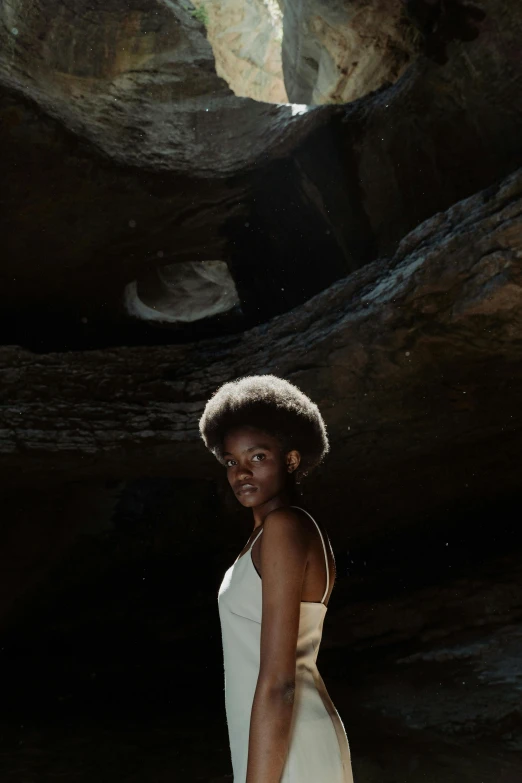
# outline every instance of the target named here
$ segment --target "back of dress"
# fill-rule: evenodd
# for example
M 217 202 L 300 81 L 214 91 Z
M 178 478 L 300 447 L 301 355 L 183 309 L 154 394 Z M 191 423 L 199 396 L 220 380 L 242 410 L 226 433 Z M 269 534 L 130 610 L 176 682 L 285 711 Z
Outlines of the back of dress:
M 329 567 L 324 538 L 315 520 L 305 511 L 317 527 L 324 549 L 326 568 L 326 588 L 321 602 L 301 602 L 299 628 L 296 653 L 296 684 L 288 754 L 280 783 L 353 783 L 349 745 L 343 723 L 330 698 L 316 665 L 327 608 L 324 603 L 329 587 Z M 251 557 L 252 546 L 263 531 L 262 528 L 246 552 L 226 572 L 218 593 L 218 601 L 222 635 L 225 682 L 225 702 L 234 778 L 234 783 L 245 783 L 247 769 L 250 716 L 260 665 L 260 641 L 262 610 L 262 583 Z

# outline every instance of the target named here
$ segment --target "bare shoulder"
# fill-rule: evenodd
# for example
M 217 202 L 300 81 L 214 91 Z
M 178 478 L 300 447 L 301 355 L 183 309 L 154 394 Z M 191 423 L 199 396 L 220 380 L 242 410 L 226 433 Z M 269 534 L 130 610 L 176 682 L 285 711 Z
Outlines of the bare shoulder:
M 266 529 L 272 529 L 276 527 L 287 530 L 288 532 L 299 529 L 303 527 L 303 521 L 309 517 L 301 510 L 289 506 L 285 506 L 269 512 L 264 521 L 263 526 Z
M 309 523 L 313 524 L 307 515 L 301 510 L 290 507 L 282 507 L 269 513 L 263 522 L 265 540 L 280 544 L 285 542 L 289 545 L 296 545 L 301 548 L 310 546 L 310 528 Z

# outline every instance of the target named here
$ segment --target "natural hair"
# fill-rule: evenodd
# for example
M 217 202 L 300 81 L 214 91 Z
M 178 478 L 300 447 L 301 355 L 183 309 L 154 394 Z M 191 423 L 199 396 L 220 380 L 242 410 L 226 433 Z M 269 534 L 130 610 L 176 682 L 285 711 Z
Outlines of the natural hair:
M 285 452 L 296 448 L 300 453 L 301 460 L 298 470 L 293 474 L 298 482 L 321 462 L 330 449 L 324 421 L 316 404 L 296 386 L 283 379 L 268 374 L 248 376 L 223 384 L 208 401 L 199 422 L 200 433 L 206 447 L 223 463 L 223 446 L 226 433 L 233 428 L 244 426 L 255 427 L 277 438 Z

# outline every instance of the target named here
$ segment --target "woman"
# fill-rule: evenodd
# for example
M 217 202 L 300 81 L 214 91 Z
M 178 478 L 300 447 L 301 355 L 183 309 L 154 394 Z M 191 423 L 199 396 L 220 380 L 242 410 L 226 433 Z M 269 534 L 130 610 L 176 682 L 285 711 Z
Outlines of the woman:
M 224 655 L 226 712 L 235 783 L 353 783 L 349 745 L 342 722 L 329 696 L 316 665 L 323 624 L 335 577 L 335 564 L 331 546 L 309 513 L 293 504 L 298 496 L 296 484 L 321 461 L 329 449 L 325 426 L 317 406 L 295 386 L 272 375 L 246 377 L 221 386 L 207 404 L 200 421 L 200 432 L 205 444 L 226 468 L 228 481 L 240 504 L 253 510 L 254 529 L 243 551 L 225 574 L 218 597 Z

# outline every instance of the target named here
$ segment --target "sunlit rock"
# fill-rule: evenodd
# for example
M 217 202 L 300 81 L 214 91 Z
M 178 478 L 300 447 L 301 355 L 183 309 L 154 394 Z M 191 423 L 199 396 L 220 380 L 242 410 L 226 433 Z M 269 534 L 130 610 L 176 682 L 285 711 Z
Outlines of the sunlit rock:
M 188 323 L 226 312 L 239 303 L 236 287 L 225 262 L 217 261 L 187 262 L 177 263 L 157 268 L 142 281 L 134 281 L 126 286 L 124 296 L 126 309 L 129 314 L 144 320 L 171 323 L 181 322 Z
M 276 0 L 194 0 L 198 17 L 205 24 L 207 35 L 215 56 L 217 74 L 225 80 L 236 95 L 270 103 L 284 103 L 288 101 L 282 70 L 282 14 Z
M 396 81 L 407 67 L 418 48 L 418 31 L 414 29 L 405 12 L 402 0 L 351 0 L 347 2 L 341 0 L 325 3 L 318 0 L 283 0 L 284 14 L 283 63 L 285 82 L 290 101 L 298 103 L 317 104 L 350 102 L 388 83 Z
M 71 313 L 97 324 L 98 315 L 119 317 L 123 290 L 128 281 L 139 280 L 156 262 L 161 247 L 178 260 L 226 259 L 233 270 L 245 309 L 260 319 L 287 310 L 373 258 L 393 252 L 397 242 L 423 220 L 511 172 L 518 163 L 522 125 L 517 74 L 521 19 L 511 0 L 498 0 L 478 39 L 449 47 L 450 61 L 443 67 L 426 58 L 418 58 L 395 84 L 344 106 L 320 106 L 304 112 L 295 106 L 269 104 L 237 97 L 215 71 L 214 56 L 203 24 L 193 16 L 195 9 L 187 2 L 90 0 L 87 8 L 80 0 L 20 0 L 19 4 L 0 5 L 0 124 L 2 200 L 0 231 L 6 239 L 2 260 L 3 315 L 24 326 L 4 340 L 15 343 L 26 340 L 28 316 L 35 319 L 38 340 L 48 321 L 36 312 Z M 303 272 L 295 286 L 297 268 Z
M 0 86 L 17 92 L 63 123 L 69 130 L 93 143 L 107 155 L 123 163 L 154 170 L 173 170 L 212 176 L 231 174 L 253 165 L 295 134 L 290 107 L 243 100 L 235 96 L 224 80 L 216 74 L 214 54 L 205 34 L 205 28 L 190 2 L 90 0 L 87 9 L 81 0 L 73 0 L 65 5 L 57 0 L 24 0 L 16 6 L 0 4 Z M 264 47 L 261 39 L 254 47 L 250 41 L 245 47 L 244 57 L 252 56 L 257 69 Z

